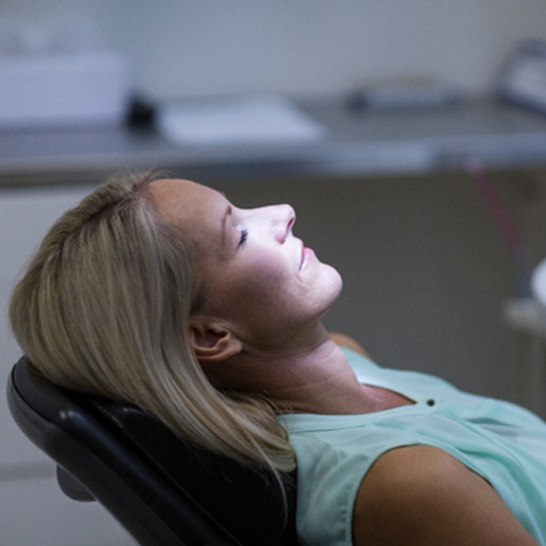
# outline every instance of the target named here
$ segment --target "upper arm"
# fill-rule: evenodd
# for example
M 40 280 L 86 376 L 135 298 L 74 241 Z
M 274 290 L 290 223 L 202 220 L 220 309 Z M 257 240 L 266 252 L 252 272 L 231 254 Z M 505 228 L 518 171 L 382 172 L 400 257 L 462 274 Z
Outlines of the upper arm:
M 535 542 L 506 507 L 490 485 L 450 455 L 440 449 L 424 446 L 415 446 L 393 450 L 384 455 L 377 461 L 363 481 L 355 505 L 353 521 L 353 541 L 355 546 L 461 546 L 469 544 L 479 544 L 483 546 L 537 546 Z

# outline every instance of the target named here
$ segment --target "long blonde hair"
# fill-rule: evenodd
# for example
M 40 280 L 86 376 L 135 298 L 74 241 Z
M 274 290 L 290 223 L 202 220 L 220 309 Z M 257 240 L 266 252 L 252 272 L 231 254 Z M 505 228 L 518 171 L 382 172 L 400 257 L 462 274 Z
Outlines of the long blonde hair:
M 182 437 L 247 464 L 265 465 L 276 472 L 292 470 L 295 465 L 294 454 L 272 408 L 266 401 L 244 396 L 228 396 L 212 386 L 201 369 L 189 342 L 189 316 L 199 297 L 198 275 L 193 266 L 198 249 L 158 217 L 147 188 L 156 177 L 147 173 L 114 178 L 85 198 L 79 205 L 65 213 L 51 228 L 12 295 L 9 312 L 13 331 L 22 349 L 42 374 L 60 386 L 93 393 L 134 404 L 156 416 Z

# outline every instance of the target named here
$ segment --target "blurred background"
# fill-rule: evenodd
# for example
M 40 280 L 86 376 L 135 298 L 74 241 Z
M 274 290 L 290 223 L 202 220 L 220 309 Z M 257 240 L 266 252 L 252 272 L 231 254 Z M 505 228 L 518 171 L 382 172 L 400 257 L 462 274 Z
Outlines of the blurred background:
M 545 6 L 540 0 L 526 0 L 516 3 L 505 0 L 462 1 L 455 3 L 418 0 L 409 4 L 401 0 L 375 1 L 344 0 L 338 3 L 325 0 L 291 2 L 287 0 L 246 2 L 204 0 L 199 2 L 160 0 L 153 5 L 143 0 L 120 0 L 113 2 L 95 0 L 23 1 L 5 0 L 2 4 L 0 52 L 28 51 L 37 54 L 55 50 L 114 50 L 126 55 L 131 67 L 132 85 L 156 98 L 258 92 L 274 92 L 309 95 L 343 93 L 360 81 L 427 75 L 457 83 L 476 93 L 488 92 L 500 64 L 520 39 L 544 36 Z
M 357 338 L 380 364 L 435 373 L 468 390 L 519 402 L 545 415 L 542 305 L 533 294 L 530 277 L 546 253 L 546 3 L 542 0 L 413 0 L 254 0 L 116 0 L 3 0 L 0 9 L 0 338 L 3 360 L 0 376 L 4 384 L 19 353 L 5 318 L 9 292 L 27 259 L 54 218 L 114 172 L 154 167 L 213 186 L 241 207 L 288 201 L 299 213 L 295 231 L 325 261 L 337 266 L 344 278 L 344 293 L 326 318 L 327 326 Z M 23 437 L 12 421 L 4 399 L 0 407 L 0 542 L 6 546 L 70 546 L 129 545 L 134 543 L 101 507 L 66 500 L 55 484 L 54 466 Z

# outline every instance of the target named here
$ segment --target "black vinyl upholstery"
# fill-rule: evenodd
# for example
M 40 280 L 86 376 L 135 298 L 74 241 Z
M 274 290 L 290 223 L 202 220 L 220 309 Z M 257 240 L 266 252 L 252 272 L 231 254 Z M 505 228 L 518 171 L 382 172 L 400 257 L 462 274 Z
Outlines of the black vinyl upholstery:
M 8 403 L 14 419 L 29 439 L 52 458 L 59 467 L 59 483 L 66 494 L 77 500 L 96 499 L 127 529 L 140 544 L 147 546 L 219 546 L 232 545 L 255 546 L 296 546 L 295 519 L 295 475 L 286 475 L 287 511 L 278 485 L 270 473 L 244 467 L 233 461 L 181 440 L 156 419 L 135 407 L 59 388 L 38 374 L 25 356 L 14 365 L 7 387 Z

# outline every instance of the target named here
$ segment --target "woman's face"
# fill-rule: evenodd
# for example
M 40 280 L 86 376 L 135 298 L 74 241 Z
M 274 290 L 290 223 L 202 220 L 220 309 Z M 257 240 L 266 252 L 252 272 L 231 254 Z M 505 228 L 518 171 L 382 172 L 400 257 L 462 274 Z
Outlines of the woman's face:
M 320 318 L 337 297 L 341 289 L 341 278 L 335 269 L 320 262 L 312 250 L 305 247 L 302 241 L 294 236 L 292 230 L 295 220 L 295 211 L 289 205 L 279 205 L 250 209 L 241 209 L 234 206 L 219 192 L 189 181 L 165 179 L 153 182 L 150 188 L 155 202 L 162 217 L 171 223 L 178 225 L 197 244 L 202 306 L 197 312 L 224 321 L 239 338 L 288 334 L 290 330 Z

